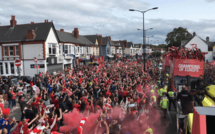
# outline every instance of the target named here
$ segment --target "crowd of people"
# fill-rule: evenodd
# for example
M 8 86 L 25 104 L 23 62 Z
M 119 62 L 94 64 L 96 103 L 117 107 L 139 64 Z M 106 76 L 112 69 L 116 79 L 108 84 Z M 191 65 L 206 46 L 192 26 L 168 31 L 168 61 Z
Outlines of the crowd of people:
M 196 44 L 193 44 L 193 48 L 192 49 L 188 48 L 176 47 L 173 46 L 169 48 L 169 50 L 165 55 L 164 53 L 163 57 L 169 57 L 171 59 L 175 58 L 178 59 L 197 59 L 201 61 L 204 60 L 205 56 L 206 53 L 201 52 L 201 50 L 194 45 Z
M 18 86 L 14 87 L 9 78 L 5 83 L 0 76 L 0 78 L 2 95 L 0 97 L 0 113 L 3 117 L 0 121 L 1 133 L 22 134 L 53 134 L 57 133 L 88 134 L 97 134 L 101 133 L 112 134 L 150 134 L 159 130 L 154 129 L 155 126 L 160 126 L 159 121 L 160 115 L 157 107 L 161 106 L 164 111 L 168 105 L 165 96 L 165 92 L 160 92 L 157 89 L 162 87 L 167 88 L 168 76 L 165 75 L 163 85 L 157 82 L 159 74 L 159 70 L 153 64 L 159 64 L 160 60 L 150 61 L 147 62 L 145 72 L 143 68 L 143 61 L 138 60 L 136 61 L 119 61 L 103 62 L 97 66 L 91 65 L 84 65 L 76 66 L 72 69 L 68 68 L 63 72 L 41 73 L 30 82 L 30 87 L 26 87 L 26 83 L 20 80 Z M 20 119 L 10 118 L 10 114 L 17 108 L 18 105 L 21 113 Z M 27 92 L 28 88 L 30 89 L 30 93 Z

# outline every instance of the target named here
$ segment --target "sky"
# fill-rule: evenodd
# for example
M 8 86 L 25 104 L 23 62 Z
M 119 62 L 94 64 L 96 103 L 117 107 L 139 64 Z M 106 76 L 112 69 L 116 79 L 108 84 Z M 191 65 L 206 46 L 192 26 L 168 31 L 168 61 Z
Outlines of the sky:
M 158 9 L 149 11 L 144 14 L 144 18 L 145 29 L 154 28 L 151 30 L 146 30 L 146 43 L 155 44 L 166 44 L 165 40 L 167 33 L 171 32 L 175 28 L 181 27 L 186 28 L 191 33 L 195 32 L 200 37 L 205 40 L 207 36 L 211 39 L 209 40 L 215 42 L 215 0 L 0 0 L 0 26 L 9 25 L 12 14 L 16 16 L 17 24 L 23 24 L 33 22 L 37 23 L 44 22 L 45 19 L 52 20 L 57 30 L 63 29 L 68 32 L 72 32 L 77 27 L 80 35 L 91 35 L 100 34 L 104 37 L 110 35 L 112 40 L 124 40 L 131 41 L 134 43 L 143 43 L 143 31 L 138 29 L 143 29 L 143 17 L 142 13 L 136 11 L 132 12 L 128 9 L 133 9 L 143 11 L 150 9 L 154 7 L 158 7 Z

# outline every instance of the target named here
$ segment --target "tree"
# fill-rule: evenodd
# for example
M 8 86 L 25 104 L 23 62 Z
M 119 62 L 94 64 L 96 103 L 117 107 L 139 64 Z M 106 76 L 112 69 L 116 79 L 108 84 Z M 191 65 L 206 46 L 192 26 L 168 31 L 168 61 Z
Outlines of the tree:
M 168 47 L 174 46 L 179 47 L 181 45 L 181 41 L 184 40 L 185 40 L 192 37 L 192 34 L 188 32 L 188 31 L 187 29 L 182 27 L 177 27 L 179 28 L 174 28 L 173 31 L 168 33 L 165 42 L 166 40 L 167 46 Z

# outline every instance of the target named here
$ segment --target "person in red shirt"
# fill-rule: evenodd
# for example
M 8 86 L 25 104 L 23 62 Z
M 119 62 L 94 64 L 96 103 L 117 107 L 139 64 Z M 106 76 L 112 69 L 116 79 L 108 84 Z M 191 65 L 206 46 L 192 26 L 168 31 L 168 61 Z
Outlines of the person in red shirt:
M 13 91 L 13 89 L 11 90 L 12 100 L 12 107 L 15 108 L 16 108 L 16 95 Z
M 56 122 L 54 126 L 51 130 L 52 131 L 57 131 L 57 121 L 61 120 L 62 118 L 62 111 L 63 110 L 59 109 L 60 115 L 60 117 L 56 119 Z M 55 117 L 53 113 L 51 113 L 49 114 L 48 123 L 51 124 L 52 124 L 54 120 L 54 116 Z
M 53 101 L 54 105 L 57 110 L 59 109 L 59 103 L 58 96 L 55 96 Z
M 33 106 L 37 109 L 39 108 L 39 102 L 36 102 L 38 101 L 34 98 L 33 102 L 30 104 Z
M 55 97 L 54 92 L 53 90 L 50 95 L 51 101 L 53 102 Z
M 32 121 L 28 123 L 29 119 L 23 119 L 16 127 L 12 132 L 11 134 L 30 134 L 30 132 L 33 127 L 29 129 L 28 126 L 29 126 L 40 116 L 37 115 Z

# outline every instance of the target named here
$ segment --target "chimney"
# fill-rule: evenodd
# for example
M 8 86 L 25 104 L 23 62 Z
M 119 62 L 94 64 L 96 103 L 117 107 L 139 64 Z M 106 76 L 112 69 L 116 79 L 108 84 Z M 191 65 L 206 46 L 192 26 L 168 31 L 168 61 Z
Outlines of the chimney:
M 73 33 L 76 38 L 79 39 L 79 32 L 78 28 L 74 28 L 74 29 Z
M 196 32 L 193 32 L 193 37 L 196 36 Z
M 98 44 L 101 45 L 102 45 L 102 35 L 98 35 Z
M 61 32 L 64 32 L 64 29 L 60 29 Z
M 35 31 L 33 30 L 28 30 L 26 35 L 26 39 L 29 40 L 31 40 L 35 38 L 36 36 Z
M 47 19 L 43 22 L 48 23 L 48 19 Z
M 110 40 L 111 40 L 111 36 L 105 36 Z
M 11 17 L 10 24 L 11 27 L 15 26 L 17 22 L 15 19 L 15 16 L 12 15 Z
M 32 22 L 29 24 L 34 24 L 34 22 Z
M 207 35 L 206 40 L 206 42 L 209 43 L 209 37 Z

